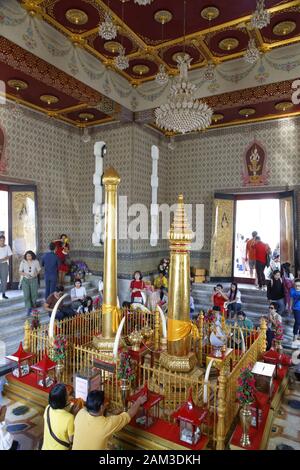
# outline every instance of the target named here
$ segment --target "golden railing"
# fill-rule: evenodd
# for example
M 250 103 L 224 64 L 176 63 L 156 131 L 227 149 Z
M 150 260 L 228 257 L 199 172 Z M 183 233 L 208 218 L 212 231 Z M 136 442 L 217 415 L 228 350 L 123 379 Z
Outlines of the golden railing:
M 155 323 L 156 313 L 149 311 L 144 311 L 140 309 L 134 309 L 123 309 L 122 316 L 125 315 L 125 322 L 122 333 L 122 336 L 127 336 L 136 329 L 141 330 L 146 326 L 152 329 L 154 333 L 155 327 Z

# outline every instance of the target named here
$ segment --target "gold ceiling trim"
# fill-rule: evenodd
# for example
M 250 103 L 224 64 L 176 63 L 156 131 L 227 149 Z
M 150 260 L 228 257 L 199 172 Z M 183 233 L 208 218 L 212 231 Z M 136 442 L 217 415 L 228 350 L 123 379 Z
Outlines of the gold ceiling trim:
M 296 111 L 298 112 L 291 113 L 287 113 L 278 115 L 274 115 L 272 114 L 257 118 L 251 118 L 246 120 L 244 119 L 239 119 L 225 123 L 213 125 L 210 126 L 209 129 L 213 129 L 218 128 L 233 126 L 241 124 L 244 124 L 253 123 L 266 121 L 280 119 L 300 116 L 300 111 Z

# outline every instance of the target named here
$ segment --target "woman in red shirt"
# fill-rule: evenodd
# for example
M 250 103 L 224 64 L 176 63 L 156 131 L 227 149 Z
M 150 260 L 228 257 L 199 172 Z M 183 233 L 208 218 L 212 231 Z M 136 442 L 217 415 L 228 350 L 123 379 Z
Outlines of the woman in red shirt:
M 224 304 L 227 300 L 228 302 L 228 297 L 223 291 L 223 287 L 221 284 L 217 284 L 215 288 L 214 286 L 214 292 L 212 296 L 212 299 L 213 307 L 220 307 L 220 309 L 222 313 L 226 310 L 224 308 Z
M 59 285 L 64 285 L 64 280 L 65 274 L 69 272 L 69 266 L 66 261 L 69 255 L 69 241 L 67 236 L 68 235 L 62 234 L 59 240 L 55 240 L 54 243 L 56 247 L 55 253 L 57 257 L 58 257 L 60 262 L 58 270 L 58 281 Z
M 132 280 L 130 285 L 131 297 L 131 302 L 142 303 L 143 303 L 142 293 L 141 293 L 145 288 L 146 287 L 144 282 L 142 279 L 142 275 L 141 271 L 135 271 L 133 275 L 133 280 Z

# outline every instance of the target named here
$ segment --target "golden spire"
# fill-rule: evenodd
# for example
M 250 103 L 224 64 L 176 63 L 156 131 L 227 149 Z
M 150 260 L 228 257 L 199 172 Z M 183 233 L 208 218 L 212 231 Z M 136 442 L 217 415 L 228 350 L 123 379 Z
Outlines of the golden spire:
M 170 248 L 180 249 L 181 244 L 184 250 L 188 249 L 190 243 L 194 237 L 193 233 L 189 226 L 186 215 L 184 205 L 184 199 L 182 193 L 178 197 L 178 203 L 174 218 L 174 220 L 168 233 L 168 238 L 170 241 Z

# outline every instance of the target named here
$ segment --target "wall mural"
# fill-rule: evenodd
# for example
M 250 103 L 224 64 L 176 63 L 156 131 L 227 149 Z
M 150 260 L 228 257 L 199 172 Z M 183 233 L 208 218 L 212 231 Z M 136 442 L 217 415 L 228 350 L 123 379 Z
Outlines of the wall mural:
M 248 146 L 248 147 L 243 157 L 243 164 L 242 177 L 243 185 L 248 186 L 254 186 L 267 185 L 269 177 L 269 172 L 267 168 L 267 154 L 265 149 L 262 144 L 255 140 Z

